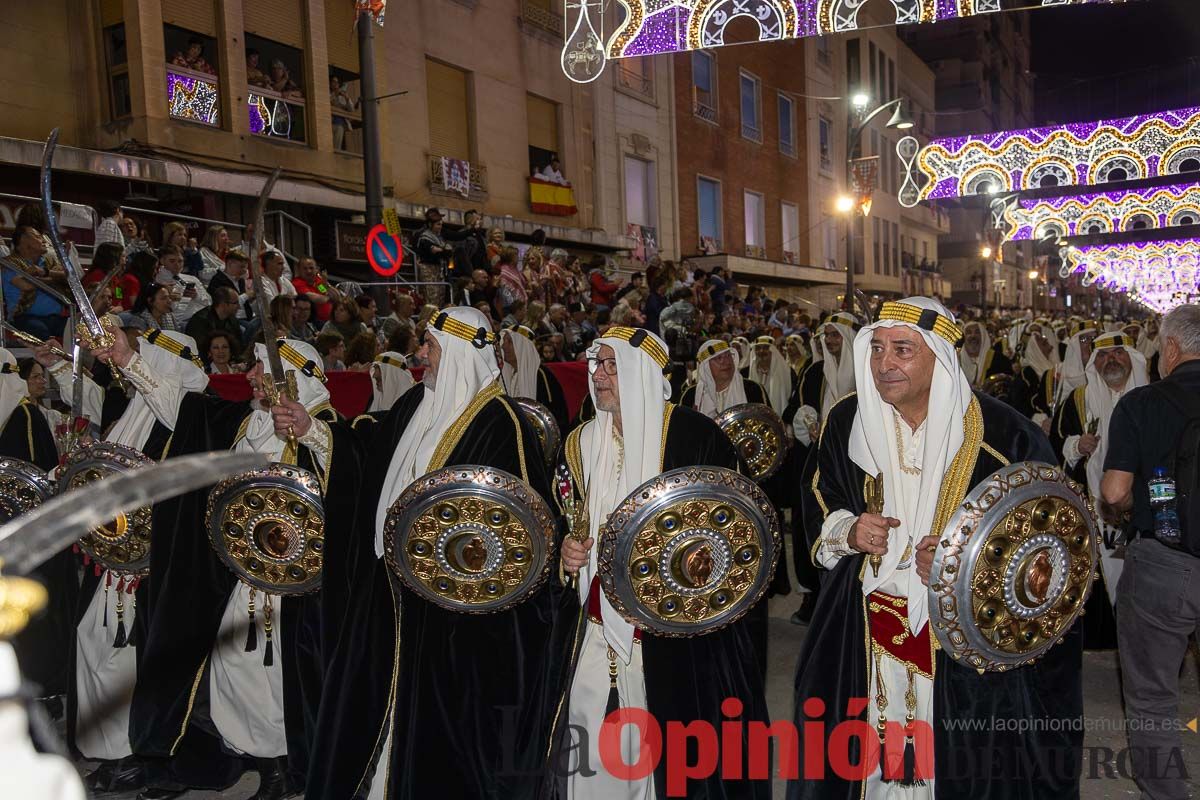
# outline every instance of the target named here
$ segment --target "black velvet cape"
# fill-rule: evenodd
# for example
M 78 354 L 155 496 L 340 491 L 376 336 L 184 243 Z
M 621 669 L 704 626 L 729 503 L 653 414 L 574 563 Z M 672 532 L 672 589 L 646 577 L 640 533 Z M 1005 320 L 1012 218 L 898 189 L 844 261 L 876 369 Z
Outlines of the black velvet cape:
M 28 575 L 46 588 L 49 596 L 46 608 L 29 623 L 12 641 L 23 678 L 39 687 L 39 696 L 65 694 L 71 681 L 70 664 L 66 654 L 73 651 L 73 622 L 79 589 L 75 560 L 70 547 L 48 558 Z M 44 415 L 27 401 L 23 401 L 14 408 L 0 433 L 0 455 L 28 462 L 48 473 L 57 466 L 58 458 L 55 440 Z
M 67 739 L 72 751 L 78 754 L 76 743 L 78 710 L 76 629 L 83 618 L 101 581 L 103 570 L 99 565 L 84 557 L 82 583 L 75 606 L 72 610 L 71 635 L 69 646 L 69 661 L 70 673 L 67 689 Z M 140 662 L 142 644 L 146 638 L 151 612 L 149 604 L 149 577 L 143 577 L 137 584 L 132 597 L 136 610 L 132 627 L 127 624 L 127 647 L 137 647 L 136 661 Z M 156 419 L 141 452 L 159 462 L 168 456 L 172 439 L 172 430 Z M 115 423 L 128 405 L 128 400 L 122 391 L 106 391 L 104 430 Z M 111 641 L 116 642 L 118 620 L 110 617 L 108 630 Z M 109 411 L 119 411 L 116 417 L 109 419 Z M 109 397 L 119 397 L 120 401 L 109 402 Z M 114 582 L 110 591 L 116 591 L 118 583 Z
M 765 647 L 767 607 L 765 597 L 739 621 L 714 633 L 688 638 L 659 637 L 643 630 L 641 643 L 648 710 L 664 731 L 668 721 L 706 721 L 718 731 L 724 718 L 719 709 L 725 698 L 738 698 L 744 706 L 740 720 L 770 723 L 765 694 L 765 666 L 760 663 Z M 666 433 L 662 471 L 700 465 L 739 469 L 739 459 L 730 441 L 710 418 L 690 408 L 676 407 L 671 412 Z M 771 781 L 721 780 L 719 768 L 712 777 L 688 782 L 686 796 L 691 800 L 770 800 Z M 661 759 L 653 777 L 658 798 L 667 798 L 665 759 Z M 695 763 L 694 747 L 689 746 L 688 763 Z M 742 753 L 748 752 L 745 730 L 743 726 Z M 558 799 L 567 800 L 560 784 Z M 603 769 L 601 765 L 591 764 L 591 769 Z M 581 475 L 574 480 L 578 489 Z
M 171 758 L 169 782 L 199 788 L 222 788 L 236 780 L 244 764 L 225 750 L 207 714 L 208 662 L 228 599 L 238 580 L 217 558 L 204 527 L 208 487 L 155 505 L 152 532 L 149 630 L 140 652 L 139 679 L 132 703 L 130 733 L 135 754 L 152 759 Z M 303 784 L 321 690 L 320 615 L 321 594 L 283 598 L 276 612 L 282 635 L 284 702 L 289 771 L 298 787 Z M 241 424 L 251 412 L 250 402 L 230 402 L 191 392 L 182 400 L 171 451 L 173 456 L 232 449 Z M 338 425 L 333 424 L 333 451 L 324 500 L 326 544 L 346 537 L 354 515 L 354 494 L 359 478 L 359 452 L 356 440 Z M 298 465 L 320 475 L 309 449 L 301 445 Z M 317 417 L 333 422 L 333 411 L 318 412 Z M 265 643 L 260 639 L 257 650 L 265 654 Z
M 570 415 L 562 387 L 556 376 L 543 366 L 538 366 L 538 374 L 536 400 L 546 406 L 551 412 L 559 426 L 560 435 L 564 435 L 569 430 L 570 422 Z
M 1067 437 L 1085 434 L 1085 426 L 1079 410 L 1084 408 L 1086 385 L 1075 389 L 1057 409 L 1051 426 L 1051 440 L 1060 464 L 1068 476 L 1088 491 L 1088 481 L 1086 472 L 1087 458 L 1081 458 L 1072 468 L 1066 465 L 1063 450 Z M 1086 605 L 1083 622 L 1084 648 L 1090 650 L 1109 650 L 1117 648 L 1116 616 L 1107 592 L 1104 572 L 1100 570 Z
M 979 674 L 937 650 L 934 686 L 935 791 L 938 797 L 971 800 L 1045 800 L 1078 797 L 1083 731 L 1066 730 L 1083 717 L 1081 629 L 1077 623 L 1062 642 L 1034 664 L 1011 671 Z M 787 800 L 860 798 L 863 784 L 840 779 L 827 765 L 824 780 L 803 780 L 804 749 L 828 754 L 828 734 L 846 718 L 847 700 L 868 697 L 864 598 L 860 578 L 864 555 L 842 557 L 824 582 L 812 623 L 802 646 L 795 682 L 795 722 L 800 733 L 801 779 L 789 782 Z M 818 452 L 818 485 L 826 507 L 861 514 L 866 510 L 862 492 L 866 475 L 848 456 L 849 434 L 857 406 L 857 396 L 843 399 L 829 414 Z M 999 401 L 977 394 L 984 424 L 983 441 L 1011 463 L 1027 460 L 1055 463 L 1049 443 L 1038 428 Z M 803 703 L 811 697 L 824 701 L 824 741 L 805 742 Z M 981 445 L 970 481 L 972 487 L 1004 465 Z M 1047 730 L 994 730 L 993 719 L 1030 721 Z M 859 763 L 858 750 L 852 738 L 850 764 Z M 819 532 L 820 522 L 813 519 L 807 528 Z
M 354 430 L 366 444 L 367 458 L 355 536 L 329 544 L 325 557 L 324 622 L 327 672 L 306 796 L 308 800 L 348 800 L 365 796 L 372 780 L 388 780 L 388 800 L 443 798 L 522 800 L 545 797 L 549 786 L 549 747 L 567 686 L 570 652 L 581 619 L 577 595 L 556 582 L 557 559 L 545 584 L 518 606 L 493 614 L 471 615 L 447 611 L 419 597 L 395 580 L 374 549 L 376 512 L 384 479 L 398 443 L 425 393 L 420 383 L 403 396 L 380 423 L 360 417 Z M 523 455 L 530 485 L 555 509 L 545 462 L 532 426 L 507 396 L 486 401 L 447 457 L 445 465 L 487 465 L 521 477 L 520 451 Z M 375 770 L 388 731 L 386 713 L 394 686 L 390 758 L 386 777 Z

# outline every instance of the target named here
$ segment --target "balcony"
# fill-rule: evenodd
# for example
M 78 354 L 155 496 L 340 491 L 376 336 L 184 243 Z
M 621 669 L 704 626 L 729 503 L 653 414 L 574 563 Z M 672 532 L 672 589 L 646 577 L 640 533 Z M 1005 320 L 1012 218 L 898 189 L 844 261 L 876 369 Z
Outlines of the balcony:
M 463 181 L 461 175 L 445 175 L 445 162 L 443 156 L 431 154 L 428 158 L 429 172 L 429 187 L 432 194 L 445 196 L 465 198 L 474 201 L 483 201 L 488 197 L 487 171 L 485 166 L 473 163 L 451 159 L 450 161 L 465 166 L 467 180 Z
M 302 143 L 306 141 L 305 112 L 305 99 L 295 94 L 285 95 L 267 88 L 256 86 L 248 87 L 247 99 L 249 114 L 250 130 L 253 135 L 278 140 Z
M 616 74 L 618 86 L 622 89 L 649 100 L 653 100 L 655 96 L 654 85 L 652 74 L 640 64 L 635 65 L 630 63 L 631 59 L 622 59 L 618 61 Z
M 174 119 L 216 127 L 220 127 L 219 79 L 214 75 L 200 72 L 184 67 L 168 64 L 166 68 L 166 90 L 169 115 Z
M 527 25 L 535 29 L 552 35 L 560 39 L 563 35 L 563 17 L 550 10 L 546 4 L 540 3 L 535 0 L 521 0 L 520 7 L 520 20 L 523 25 Z

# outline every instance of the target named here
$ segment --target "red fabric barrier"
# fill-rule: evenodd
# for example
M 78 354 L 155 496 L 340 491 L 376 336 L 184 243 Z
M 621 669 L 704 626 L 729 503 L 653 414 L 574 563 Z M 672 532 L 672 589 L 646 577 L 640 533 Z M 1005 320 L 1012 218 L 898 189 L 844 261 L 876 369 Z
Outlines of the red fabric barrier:
M 371 398 L 373 388 L 367 372 L 345 371 L 329 372 L 327 384 L 331 397 L 331 403 L 338 412 L 348 419 L 353 419 L 366 411 Z M 588 390 L 586 362 L 556 362 L 546 365 L 562 386 L 566 403 L 572 419 L 576 419 Z M 210 376 L 209 385 L 221 398 L 232 401 L 245 401 L 250 399 L 252 393 L 244 374 L 218 374 Z M 420 381 L 424 369 L 417 368 L 412 371 L 415 380 Z
M 348 419 L 353 419 L 365 412 L 371 399 L 372 389 L 370 378 L 366 372 L 339 371 L 329 373 L 327 383 L 331 398 L 331 403 L 338 412 Z M 251 391 L 245 375 L 239 374 L 210 375 L 210 386 L 221 398 L 232 401 L 243 401 L 251 399 Z

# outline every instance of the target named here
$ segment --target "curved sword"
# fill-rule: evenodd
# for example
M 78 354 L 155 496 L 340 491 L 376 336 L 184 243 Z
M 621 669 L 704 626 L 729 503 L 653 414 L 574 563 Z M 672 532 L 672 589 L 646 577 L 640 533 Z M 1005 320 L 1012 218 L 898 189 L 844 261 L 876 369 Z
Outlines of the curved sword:
M 212 484 L 229 475 L 267 465 L 269 459 L 262 453 L 213 452 L 168 459 L 153 468 L 115 474 L 88 484 L 85 490 L 68 491 L 47 501 L 34 510 L 0 526 L 0 561 L 8 575 L 24 575 L 95 527 L 121 514 Z

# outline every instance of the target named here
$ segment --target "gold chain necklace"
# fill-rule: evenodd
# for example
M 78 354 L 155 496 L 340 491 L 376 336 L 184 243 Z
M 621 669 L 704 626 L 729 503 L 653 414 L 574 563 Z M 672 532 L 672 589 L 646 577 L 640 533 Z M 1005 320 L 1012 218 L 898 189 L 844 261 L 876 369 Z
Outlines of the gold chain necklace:
M 900 469 L 903 473 L 915 476 L 920 475 L 922 471 L 920 467 L 911 467 L 906 464 L 905 457 L 905 451 L 902 438 L 902 434 L 900 426 L 899 415 L 893 412 L 894 429 Z

